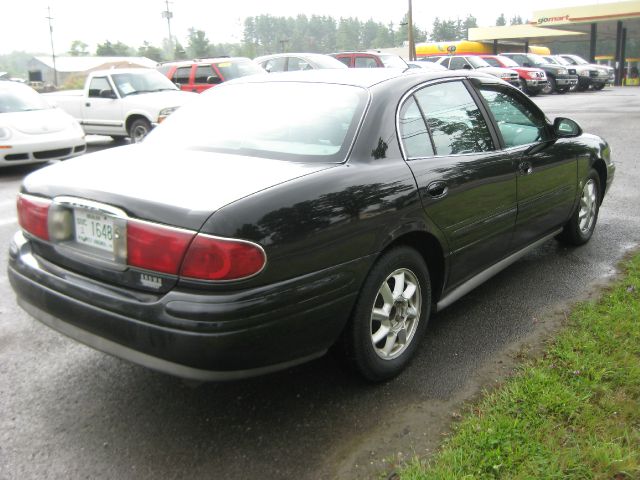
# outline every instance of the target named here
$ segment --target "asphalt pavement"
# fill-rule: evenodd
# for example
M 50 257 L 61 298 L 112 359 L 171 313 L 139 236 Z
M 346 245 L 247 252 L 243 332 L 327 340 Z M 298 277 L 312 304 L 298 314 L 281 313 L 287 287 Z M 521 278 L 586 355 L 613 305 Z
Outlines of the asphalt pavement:
M 68 339 L 31 319 L 17 307 L 5 274 L 0 275 L 0 479 L 84 478 L 107 479 L 303 479 L 376 478 L 393 470 L 396 461 L 434 451 L 464 402 L 504 379 L 522 353 L 534 348 L 557 329 L 570 305 L 578 299 L 596 295 L 599 287 L 613 277 L 621 257 L 640 244 L 640 170 L 639 166 L 640 88 L 607 88 L 603 91 L 539 97 L 534 99 L 551 117 L 564 116 L 577 120 L 585 131 L 601 135 L 610 142 L 617 168 L 616 179 L 602 207 L 595 235 L 586 246 L 573 249 L 550 241 L 434 317 L 415 360 L 400 377 L 381 385 L 367 385 L 344 371 L 331 355 L 285 372 L 240 382 L 205 384 L 195 388 L 174 379 L 99 353 Z M 39 167 L 12 168 L 0 171 L 0 266 L 5 272 L 9 239 L 17 228 L 14 198 L 23 176 Z M 91 138 L 91 151 L 113 146 L 109 139 Z M 279 348 L 276 337 L 272 348 Z

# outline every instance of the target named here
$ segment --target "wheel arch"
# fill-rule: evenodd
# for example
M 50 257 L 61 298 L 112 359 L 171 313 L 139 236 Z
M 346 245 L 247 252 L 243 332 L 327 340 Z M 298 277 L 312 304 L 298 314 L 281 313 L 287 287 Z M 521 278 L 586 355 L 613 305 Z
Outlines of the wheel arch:
M 598 174 L 600 182 L 600 196 L 599 201 L 601 205 L 605 194 L 607 182 L 607 170 L 605 162 L 602 158 L 596 157 L 592 163 L 592 167 Z
M 151 125 L 152 125 L 152 121 L 146 115 L 139 113 L 131 113 L 126 119 L 125 124 L 125 128 L 127 132 L 128 133 L 133 122 L 139 119 L 143 119 L 147 121 Z
M 383 248 L 378 257 L 390 250 L 401 245 L 410 247 L 416 250 L 422 256 L 426 263 L 428 268 L 431 285 L 432 297 L 432 305 L 435 305 L 441 296 L 443 290 L 446 268 L 444 250 L 440 242 L 436 236 L 426 231 L 411 231 L 403 234 L 395 238 Z

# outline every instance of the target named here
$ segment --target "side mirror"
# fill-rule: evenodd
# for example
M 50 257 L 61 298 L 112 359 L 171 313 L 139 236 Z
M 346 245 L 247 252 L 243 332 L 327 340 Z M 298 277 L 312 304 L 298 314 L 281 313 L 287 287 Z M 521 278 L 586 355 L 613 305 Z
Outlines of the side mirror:
M 110 89 L 103 89 L 99 91 L 99 97 L 102 98 L 112 99 L 116 99 L 117 97 L 114 91 Z
M 222 83 L 222 81 L 219 77 L 215 76 L 208 76 L 207 79 L 207 84 L 218 84 Z
M 578 123 L 568 118 L 559 117 L 554 120 L 553 127 L 555 133 L 558 138 L 568 138 L 580 136 L 583 133 L 581 128 Z

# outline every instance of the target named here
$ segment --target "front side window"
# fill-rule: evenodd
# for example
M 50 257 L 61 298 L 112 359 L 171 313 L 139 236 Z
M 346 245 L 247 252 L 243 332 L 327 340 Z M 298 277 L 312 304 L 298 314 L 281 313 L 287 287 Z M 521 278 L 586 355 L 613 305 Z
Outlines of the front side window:
M 297 57 L 289 57 L 288 67 L 288 71 L 308 70 L 313 68 L 307 61 Z
M 371 57 L 361 56 L 357 56 L 359 57 L 355 57 L 355 62 L 354 66 L 357 68 L 377 68 L 378 66 L 377 62 L 376 62 L 375 58 Z
M 217 76 L 213 71 L 210 65 L 199 65 L 196 70 L 195 79 L 195 84 L 206 84 L 209 76 Z
M 415 93 L 415 97 L 422 111 L 427 119 L 427 124 L 430 131 L 437 155 L 464 154 L 490 151 L 494 149 L 492 138 L 484 118 L 473 98 L 465 86 L 461 81 L 453 81 L 430 86 L 424 88 Z
M 269 73 L 274 72 L 280 72 L 285 71 L 287 59 L 287 57 L 278 57 L 272 58 L 267 60 L 260 65 Z
M 544 117 L 542 113 L 525 104 L 505 89 L 495 86 L 486 85 L 480 88 L 481 94 L 485 99 L 502 135 L 506 148 L 530 144 L 548 139 L 548 134 Z
M 471 68 L 470 66 L 464 58 L 460 57 L 453 57 L 451 60 L 450 64 L 449 69 L 454 70 L 462 69 L 467 68 L 467 69 Z
M 91 81 L 89 87 L 89 97 L 94 98 L 100 98 L 100 90 L 107 90 L 112 91 L 112 87 L 106 77 L 94 77 Z

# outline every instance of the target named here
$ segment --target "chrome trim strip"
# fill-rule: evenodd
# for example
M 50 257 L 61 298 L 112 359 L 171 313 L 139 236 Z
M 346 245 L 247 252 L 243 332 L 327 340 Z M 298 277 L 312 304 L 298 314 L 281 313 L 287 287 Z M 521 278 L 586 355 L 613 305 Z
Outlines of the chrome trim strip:
M 42 310 L 19 297 L 18 304 L 28 313 L 40 322 L 66 336 L 99 351 L 128 361 L 162 373 L 185 379 L 203 382 L 208 381 L 225 381 L 246 378 L 270 373 L 292 367 L 323 356 L 327 350 L 323 350 L 307 356 L 290 361 L 258 368 L 232 371 L 213 371 L 200 369 L 179 364 L 155 357 L 138 351 L 101 337 L 70 324 Z
M 450 292 L 437 303 L 437 312 L 449 306 L 466 294 L 477 287 L 502 270 L 510 265 L 535 248 L 554 237 L 563 230 L 559 229 L 540 239 L 519 251 L 507 257 L 471 278 Z

